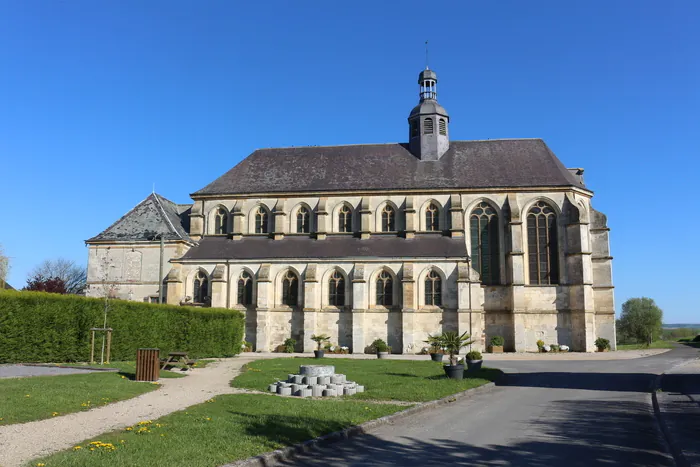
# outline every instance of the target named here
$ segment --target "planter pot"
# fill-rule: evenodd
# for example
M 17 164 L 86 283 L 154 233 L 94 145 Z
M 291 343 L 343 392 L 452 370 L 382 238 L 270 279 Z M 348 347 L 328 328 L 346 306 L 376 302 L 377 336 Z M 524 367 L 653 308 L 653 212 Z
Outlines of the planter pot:
M 482 366 L 483 360 L 466 360 L 469 373 L 470 372 L 476 372 L 480 370 Z
M 377 358 L 380 359 L 384 359 L 388 358 L 389 352 L 377 352 Z
M 432 361 L 437 362 L 442 362 L 443 360 L 444 354 L 438 353 L 431 353 L 430 356 Z
M 324 356 L 325 351 L 323 350 L 315 350 L 314 352 L 315 358 L 323 358 Z
M 597 351 L 600 352 L 606 352 L 610 349 L 604 348 L 598 348 Z
M 503 353 L 503 346 L 490 346 L 490 349 L 491 353 Z
M 448 378 L 453 379 L 459 380 L 463 379 L 464 371 L 464 365 L 459 364 L 457 365 L 446 365 L 443 367 L 446 374 Z

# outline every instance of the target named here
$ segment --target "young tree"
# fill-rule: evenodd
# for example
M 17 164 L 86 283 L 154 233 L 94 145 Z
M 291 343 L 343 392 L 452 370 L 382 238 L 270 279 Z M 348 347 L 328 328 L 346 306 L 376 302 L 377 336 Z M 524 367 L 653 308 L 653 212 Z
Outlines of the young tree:
M 617 320 L 617 327 L 620 335 L 628 337 L 640 343 L 645 343 L 649 346 L 655 339 L 660 337 L 662 330 L 662 326 L 663 312 L 655 303 L 653 299 L 645 297 L 628 299 L 622 306 L 622 313 L 620 319 Z
M 5 255 L 2 245 L 0 243 L 0 290 L 5 289 L 7 277 L 9 274 L 10 266 L 9 257 Z
M 71 294 L 80 294 L 84 293 L 87 279 L 87 272 L 85 267 L 78 265 L 73 261 L 62 258 L 52 260 L 46 260 L 32 270 L 29 275 L 30 279 L 39 276 L 46 278 L 58 278 L 62 280 L 65 285 L 66 293 Z
M 37 275 L 27 280 L 27 284 L 23 290 L 30 291 L 38 291 L 51 293 L 68 294 L 65 282 L 60 277 L 50 277 L 48 278 L 41 275 Z

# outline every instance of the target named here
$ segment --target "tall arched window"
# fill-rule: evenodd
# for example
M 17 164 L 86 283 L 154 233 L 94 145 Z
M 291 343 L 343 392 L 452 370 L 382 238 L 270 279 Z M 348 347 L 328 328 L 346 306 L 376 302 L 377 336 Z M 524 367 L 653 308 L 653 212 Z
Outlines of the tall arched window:
M 297 212 L 297 233 L 310 233 L 310 214 L 308 209 L 302 206 Z
M 352 232 L 352 212 L 348 206 L 343 205 L 338 212 L 339 232 Z
M 238 283 L 238 292 L 237 303 L 244 306 L 252 305 L 253 299 L 253 281 L 252 277 L 248 272 L 244 271 L 240 276 Z
M 208 295 L 208 279 L 205 273 L 201 270 L 196 273 L 194 280 L 193 287 L 193 301 L 200 304 L 205 303 L 206 299 Z
M 298 306 L 298 279 L 296 275 L 291 271 L 287 271 L 282 280 L 282 304 L 289 306 Z
M 446 120 L 442 118 L 440 119 L 439 120 L 439 134 L 442 135 L 446 135 Z
M 498 220 L 496 210 L 484 201 L 474 208 L 470 216 L 471 251 L 472 261 L 472 266 L 480 275 L 482 284 L 499 284 L 500 274 L 499 241 L 498 234 Z
M 382 209 L 381 218 L 381 232 L 391 232 L 396 231 L 396 220 L 395 211 L 393 207 L 388 204 Z
M 434 124 L 433 119 L 431 118 L 426 118 L 424 121 L 424 134 L 433 134 Z
M 558 284 L 558 243 L 556 217 L 555 211 L 545 202 L 540 201 L 530 208 L 527 217 L 528 244 L 529 278 L 530 284 L 539 285 Z
M 256 209 L 255 214 L 255 233 L 260 234 L 269 233 L 268 213 L 266 209 L 261 206 Z
M 441 279 L 437 272 L 433 271 L 430 271 L 425 280 L 425 305 L 432 306 L 442 306 L 441 295 Z
M 433 202 L 426 208 L 425 217 L 425 223 L 427 231 L 440 231 L 439 218 L 439 209 Z
M 387 271 L 382 271 L 379 275 L 376 282 L 376 304 L 386 306 L 393 306 L 393 280 L 391 275 Z
M 227 226 L 227 211 L 221 207 L 217 209 L 215 216 L 215 225 L 214 234 L 226 234 Z
M 341 307 L 345 305 L 345 282 L 343 276 L 338 271 L 334 271 L 329 280 L 329 305 L 334 306 Z

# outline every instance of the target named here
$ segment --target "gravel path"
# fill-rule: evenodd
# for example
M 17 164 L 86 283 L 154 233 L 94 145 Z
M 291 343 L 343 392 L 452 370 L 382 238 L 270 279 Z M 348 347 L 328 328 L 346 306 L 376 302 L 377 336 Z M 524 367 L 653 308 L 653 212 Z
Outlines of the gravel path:
M 201 403 L 217 395 L 243 392 L 229 386 L 230 381 L 237 375 L 244 364 L 266 357 L 258 355 L 247 355 L 217 361 L 204 368 L 190 370 L 188 377 L 173 379 L 160 379 L 161 388 L 141 396 L 84 412 L 76 413 L 44 420 L 0 427 L 0 466 L 7 467 L 19 466 L 34 458 L 50 454 L 73 446 L 83 441 L 109 431 L 130 426 L 142 420 L 155 419 L 196 404 Z
M 6 365 L 0 365 L 0 378 L 12 378 L 36 376 L 48 376 L 61 375 L 76 374 L 91 373 L 94 371 L 80 369 L 40 366 L 28 366 L 16 364 L 10 364 Z

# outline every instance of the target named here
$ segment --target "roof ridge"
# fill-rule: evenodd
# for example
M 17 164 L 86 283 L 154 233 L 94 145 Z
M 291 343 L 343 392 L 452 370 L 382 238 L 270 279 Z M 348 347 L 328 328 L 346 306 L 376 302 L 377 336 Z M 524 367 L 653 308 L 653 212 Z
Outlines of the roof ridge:
M 161 203 L 159 198 L 162 197 L 154 192 L 155 198 L 158 206 L 162 212 L 162 214 L 171 230 L 171 232 L 177 235 L 180 239 L 184 240 L 181 234 L 177 231 L 169 218 L 167 213 Z M 166 198 L 162 198 L 172 204 L 175 204 Z
M 151 193 L 145 198 L 134 206 L 128 211 L 105 229 L 96 235 L 87 240 L 88 241 L 101 235 L 111 229 L 128 216 L 140 206 L 146 202 L 154 193 Z

